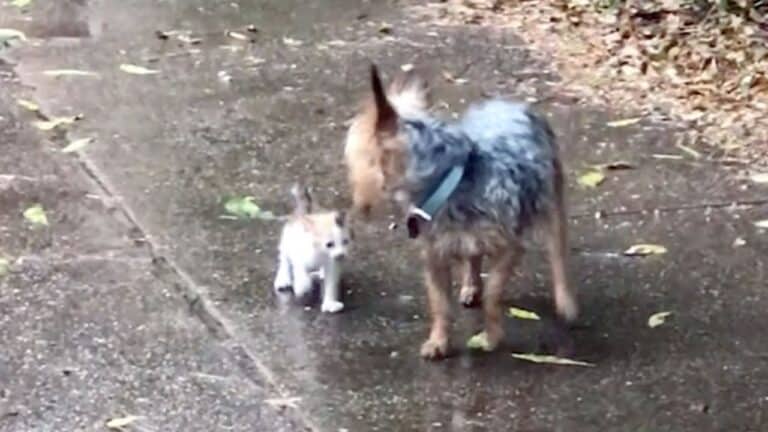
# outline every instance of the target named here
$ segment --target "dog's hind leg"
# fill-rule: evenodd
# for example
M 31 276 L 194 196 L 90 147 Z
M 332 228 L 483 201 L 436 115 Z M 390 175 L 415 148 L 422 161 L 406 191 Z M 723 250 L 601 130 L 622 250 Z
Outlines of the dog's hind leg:
M 485 320 L 485 331 L 487 343 L 486 350 L 491 351 L 497 347 L 503 338 L 504 334 L 503 325 L 504 316 L 503 309 L 501 302 L 503 291 L 514 272 L 516 266 L 521 258 L 523 251 L 521 245 L 515 244 L 510 247 L 495 254 L 489 257 L 490 264 L 488 282 L 484 288 L 482 301 Z
M 483 281 L 481 277 L 482 261 L 482 255 L 477 255 L 463 260 L 461 268 L 462 274 L 462 285 L 460 291 L 460 301 L 463 306 L 469 308 L 478 306 L 481 302 L 482 288 Z
M 449 317 L 450 313 L 449 292 L 451 284 L 451 272 L 449 260 L 443 257 L 438 257 L 435 251 L 427 250 L 425 254 L 426 267 L 424 272 L 432 323 L 429 338 L 423 344 L 421 348 L 421 354 L 423 358 L 434 360 L 447 356 L 449 340 L 448 334 L 449 330 Z
M 568 322 L 575 320 L 578 314 L 578 304 L 574 290 L 569 286 L 567 273 L 568 253 L 567 218 L 565 204 L 564 177 L 561 164 L 556 160 L 554 170 L 554 204 L 547 222 L 547 245 L 552 272 L 554 299 L 557 314 L 563 319 Z

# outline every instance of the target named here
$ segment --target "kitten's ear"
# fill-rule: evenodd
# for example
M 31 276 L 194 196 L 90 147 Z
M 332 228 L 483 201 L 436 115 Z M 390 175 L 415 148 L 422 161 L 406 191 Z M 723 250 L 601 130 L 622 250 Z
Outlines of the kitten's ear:
M 335 224 L 339 227 L 344 227 L 347 225 L 348 219 L 347 213 L 343 211 L 337 211 L 334 218 Z
M 371 84 L 374 100 L 376 112 L 376 132 L 392 134 L 396 133 L 397 123 L 397 114 L 388 99 L 382 83 L 378 69 L 375 64 L 371 64 L 370 70 L 371 80 Z

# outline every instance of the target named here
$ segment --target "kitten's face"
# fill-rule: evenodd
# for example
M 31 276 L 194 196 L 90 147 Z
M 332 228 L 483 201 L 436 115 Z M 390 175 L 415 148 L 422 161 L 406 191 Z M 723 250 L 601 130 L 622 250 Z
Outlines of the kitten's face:
M 350 228 L 345 214 L 340 212 L 334 212 L 315 215 L 311 215 L 316 246 L 335 260 L 340 260 L 345 258 L 348 252 L 352 239 L 352 232 Z

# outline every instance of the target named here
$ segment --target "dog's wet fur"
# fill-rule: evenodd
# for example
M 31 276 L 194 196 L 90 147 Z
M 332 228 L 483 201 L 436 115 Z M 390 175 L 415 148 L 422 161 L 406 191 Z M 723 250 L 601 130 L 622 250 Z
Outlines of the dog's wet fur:
M 453 266 L 461 276 L 460 301 L 467 306 L 483 304 L 488 349 L 495 349 L 503 337 L 501 295 L 523 253 L 522 235 L 536 226 L 544 227 L 552 271 L 555 308 L 558 316 L 569 323 L 576 318 L 578 311 L 576 294 L 567 281 L 567 225 L 564 190 L 564 177 L 555 136 L 547 120 L 526 104 L 498 99 L 488 100 L 471 105 L 459 120 L 448 122 L 429 114 L 429 85 L 416 71 L 401 74 L 385 89 L 376 66 L 372 66 L 370 80 L 371 91 L 348 131 L 345 154 L 352 197 L 354 214 L 366 218 L 385 203 L 395 202 L 406 210 L 456 164 L 464 165 L 465 171 L 460 184 L 429 223 L 421 224 L 419 235 L 425 266 L 425 279 L 432 321 L 429 336 L 421 348 L 421 356 L 437 360 L 447 355 L 449 343 L 449 293 Z M 489 275 L 485 285 L 480 276 L 483 261 L 487 261 Z

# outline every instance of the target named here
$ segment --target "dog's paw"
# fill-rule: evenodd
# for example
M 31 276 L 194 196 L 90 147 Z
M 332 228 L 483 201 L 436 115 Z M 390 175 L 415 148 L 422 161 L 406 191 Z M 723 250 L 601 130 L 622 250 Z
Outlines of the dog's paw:
M 464 307 L 469 308 L 473 308 L 477 307 L 481 305 L 481 301 L 482 293 L 480 288 L 476 286 L 463 286 L 460 291 L 459 298 L 460 302 Z
M 344 303 L 337 301 L 324 301 L 321 305 L 321 311 L 327 313 L 336 313 L 342 311 L 344 308 Z
M 429 360 L 439 360 L 447 356 L 448 352 L 448 340 L 444 338 L 440 339 L 430 338 L 422 344 L 420 352 L 422 358 Z

